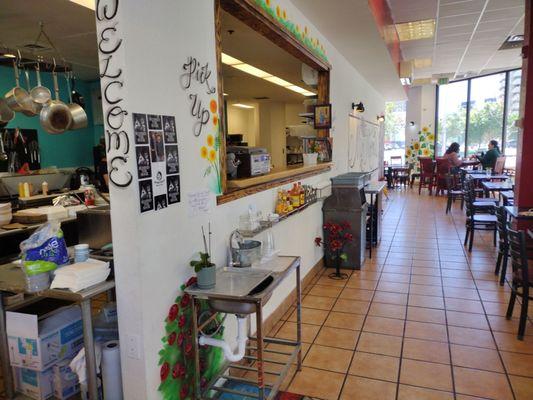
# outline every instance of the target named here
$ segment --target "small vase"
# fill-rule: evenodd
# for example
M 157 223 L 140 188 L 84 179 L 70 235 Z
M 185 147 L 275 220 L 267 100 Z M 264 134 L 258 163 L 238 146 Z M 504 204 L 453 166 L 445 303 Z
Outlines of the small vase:
M 216 283 L 216 266 L 217 265 L 213 264 L 209 267 L 205 267 L 201 269 L 201 270 L 197 272 L 197 284 L 200 289 L 211 289 L 215 287 Z

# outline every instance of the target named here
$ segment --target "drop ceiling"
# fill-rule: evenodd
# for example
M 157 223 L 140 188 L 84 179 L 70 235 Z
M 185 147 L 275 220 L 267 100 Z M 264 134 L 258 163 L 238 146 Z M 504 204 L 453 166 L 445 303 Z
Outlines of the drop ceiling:
M 388 0 L 395 23 L 399 23 L 432 18 L 436 19 L 435 38 L 402 42 L 401 47 L 404 60 L 431 58 L 432 66 L 414 69 L 414 79 L 422 79 L 443 74 L 456 79 L 468 76 L 481 75 L 497 71 L 521 67 L 520 49 L 498 50 L 507 37 L 514 34 L 523 34 L 524 22 L 525 0 Z
M 30 50 L 24 47 L 33 44 L 39 32 L 39 22 L 43 21 L 45 30 L 55 46 L 66 60 L 73 64 L 73 68 L 78 77 L 85 80 L 93 80 L 98 78 L 98 61 L 95 17 L 93 11 L 66 0 L 2 0 L 0 16 L 0 47 L 6 46 L 12 49 L 21 49 L 25 55 L 31 55 Z M 45 48 L 36 51 L 35 55 L 40 55 L 49 58 L 58 56 L 43 36 L 37 44 Z

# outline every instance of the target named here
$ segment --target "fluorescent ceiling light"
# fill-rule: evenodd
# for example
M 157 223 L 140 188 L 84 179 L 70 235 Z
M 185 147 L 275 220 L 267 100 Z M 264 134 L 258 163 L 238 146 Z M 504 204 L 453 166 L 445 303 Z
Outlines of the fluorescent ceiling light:
M 223 96 L 228 96 L 228 93 L 223 93 Z
M 430 58 L 424 58 L 420 59 L 414 59 L 413 62 L 414 68 L 420 69 L 423 68 L 428 68 L 432 66 L 432 59 Z
M 221 53 L 221 60 L 223 64 L 229 65 L 239 70 L 259 78 L 264 79 L 272 83 L 280 86 L 303 95 L 304 96 L 314 96 L 317 94 L 306 89 L 291 83 L 269 73 L 239 60 L 224 53 Z M 253 108 L 253 107 L 244 105 L 242 108 Z M 243 105 L 233 104 L 238 107 Z
M 11 53 L 6 53 L 2 54 L 2 57 L 9 58 L 16 58 L 16 55 L 15 55 Z
M 259 78 L 264 78 L 271 77 L 272 75 L 258 68 L 252 66 L 248 64 L 243 63 L 241 64 L 236 64 L 231 66 L 249 74 L 255 76 Z
M 231 104 L 233 105 L 233 106 L 246 109 L 253 109 L 254 107 L 250 105 L 240 103 Z
M 221 53 L 221 59 L 222 63 L 229 65 L 243 64 L 243 62 L 224 53 Z
M 94 11 L 95 9 L 95 1 L 97 0 L 69 0 L 74 3 L 90 9 Z
M 401 41 L 406 41 L 424 39 L 433 38 L 435 31 L 435 19 L 429 19 L 427 20 L 422 20 L 403 23 L 395 24 L 396 29 L 398 33 L 399 39 Z

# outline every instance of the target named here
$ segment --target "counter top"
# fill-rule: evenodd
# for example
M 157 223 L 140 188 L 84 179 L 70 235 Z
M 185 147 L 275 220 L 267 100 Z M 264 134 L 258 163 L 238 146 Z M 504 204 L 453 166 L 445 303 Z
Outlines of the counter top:
M 19 228 L 15 229 L 7 230 L 0 228 L 0 239 L 7 236 L 12 235 L 14 235 L 23 232 L 30 232 L 37 229 L 38 228 L 44 224 L 46 222 L 40 222 L 42 223 L 30 224 L 21 224 L 25 226 L 25 228 Z M 59 222 L 62 223 L 67 223 L 72 222 L 77 220 L 77 217 L 67 217 L 69 218 L 60 219 Z
M 378 181 L 374 182 L 370 182 L 366 185 L 364 186 L 364 190 L 366 194 L 372 194 L 381 193 L 384 189 L 386 187 L 387 183 L 386 181 Z
M 286 178 L 296 174 L 302 174 L 312 172 L 325 171 L 330 169 L 333 163 L 318 163 L 320 164 L 305 166 L 287 166 L 280 168 L 275 168 L 268 174 L 248 178 L 244 178 L 233 180 L 228 180 L 227 183 L 228 189 L 233 190 L 242 189 L 269 182 Z
M 292 256 L 279 256 L 273 258 L 270 262 L 247 268 L 231 268 L 221 267 L 217 269 L 217 283 L 215 287 L 211 289 L 201 289 L 195 284 L 186 288 L 185 292 L 196 297 L 202 298 L 232 300 L 254 303 L 268 297 L 274 290 L 300 263 L 300 257 Z M 250 287 L 247 287 L 246 283 L 240 284 L 235 284 L 233 278 L 228 276 L 228 272 L 238 274 L 241 269 L 244 276 L 248 272 L 255 273 L 256 283 Z M 248 293 L 258 284 L 264 280 L 268 275 L 274 278 L 271 284 L 267 286 L 264 290 L 254 296 Z

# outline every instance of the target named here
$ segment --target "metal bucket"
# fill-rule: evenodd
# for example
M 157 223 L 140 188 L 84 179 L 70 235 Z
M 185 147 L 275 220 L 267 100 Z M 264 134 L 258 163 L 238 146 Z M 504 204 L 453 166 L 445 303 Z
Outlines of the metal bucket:
M 255 240 L 245 240 L 239 243 L 239 248 L 232 248 L 232 259 L 236 261 L 239 267 L 249 267 L 255 262 L 261 260 L 261 248 L 262 242 Z

